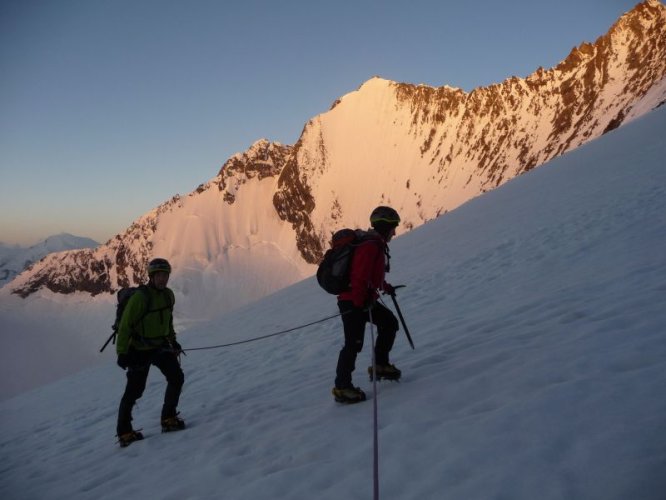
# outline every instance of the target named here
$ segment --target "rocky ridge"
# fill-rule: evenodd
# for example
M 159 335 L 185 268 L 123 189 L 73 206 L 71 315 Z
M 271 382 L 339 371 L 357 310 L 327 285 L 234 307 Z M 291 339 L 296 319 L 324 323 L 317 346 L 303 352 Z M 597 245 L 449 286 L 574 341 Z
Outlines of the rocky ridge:
M 404 159 L 398 164 L 391 158 L 367 167 L 391 172 L 399 186 L 418 190 L 415 197 L 396 203 L 403 196 L 399 193 L 386 194 L 387 186 L 363 187 L 366 196 L 377 199 L 392 199 L 406 220 L 406 227 L 411 228 L 454 208 L 464 201 L 496 187 L 512 178 L 616 128 L 639 113 L 633 107 L 648 98 L 648 107 L 656 107 L 666 100 L 664 81 L 666 73 L 666 10 L 660 2 L 651 0 L 641 4 L 618 20 L 606 34 L 593 43 L 584 43 L 572 50 L 568 57 L 554 68 L 547 70 L 540 68 L 525 79 L 514 77 L 498 84 L 466 92 L 448 87 L 434 87 L 384 81 L 367 82 L 356 92 L 337 101 L 331 111 L 309 121 L 280 179 L 280 187 L 274 198 L 290 209 L 279 213 L 294 226 L 304 259 L 315 263 L 321 256 L 328 237 L 327 231 L 340 220 L 340 201 L 336 196 L 324 200 L 317 191 L 320 177 L 327 177 L 328 188 L 340 192 L 355 187 L 329 181 L 328 172 L 342 170 L 341 161 L 354 162 L 349 158 L 336 159 L 331 153 L 342 142 L 353 143 L 353 136 L 369 134 L 352 123 L 334 119 L 334 113 L 343 114 L 346 106 L 357 106 L 359 100 L 372 100 L 371 92 L 383 92 L 376 105 L 365 109 L 372 116 L 367 122 L 381 123 L 382 131 L 379 140 L 368 139 L 367 147 L 381 157 L 381 151 L 394 149 L 393 138 L 401 132 L 419 179 L 406 169 Z M 440 186 L 435 191 L 419 180 Z

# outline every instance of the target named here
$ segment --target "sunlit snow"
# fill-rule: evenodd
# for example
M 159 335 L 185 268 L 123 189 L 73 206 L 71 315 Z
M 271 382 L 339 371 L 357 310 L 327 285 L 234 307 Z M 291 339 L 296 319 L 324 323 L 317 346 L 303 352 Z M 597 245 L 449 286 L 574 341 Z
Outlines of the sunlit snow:
M 662 500 L 666 489 L 666 398 L 666 170 L 666 110 L 662 108 L 525 175 L 394 241 L 390 282 L 408 285 L 398 297 L 417 348 L 412 351 L 400 332 L 391 358 L 404 372 L 402 383 L 379 383 L 379 497 L 387 499 L 544 499 Z M 115 416 L 124 381 L 110 348 L 104 355 L 104 364 L 0 403 L 2 465 L 0 497 L 25 499 L 319 499 L 367 499 L 372 497 L 372 402 L 346 407 L 335 405 L 330 394 L 336 358 L 342 339 L 340 321 L 335 319 L 295 332 L 231 348 L 192 351 L 182 360 L 187 379 L 180 409 L 190 428 L 180 433 L 160 434 L 158 421 L 164 381 L 155 369 L 135 413 L 135 424 L 148 438 L 121 450 L 115 442 Z M 336 312 L 335 301 L 308 279 L 240 309 L 180 333 L 185 349 L 248 339 L 313 321 Z M 370 360 L 369 335 L 355 374 L 355 383 L 371 392 L 364 371 Z M 27 376 L 18 366 L 11 377 Z M 100 332 L 95 339 L 100 346 L 107 334 Z M 3 346 L 13 338 L 3 331 Z

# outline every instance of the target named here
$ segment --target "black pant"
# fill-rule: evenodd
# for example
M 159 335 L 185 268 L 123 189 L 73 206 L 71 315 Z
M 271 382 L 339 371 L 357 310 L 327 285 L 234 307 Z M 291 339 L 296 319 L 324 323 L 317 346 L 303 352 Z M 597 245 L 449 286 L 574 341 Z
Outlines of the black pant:
M 127 367 L 127 384 L 119 408 L 117 426 L 117 434 L 121 435 L 132 431 L 132 409 L 137 400 L 141 397 L 144 391 L 151 364 L 156 366 L 166 378 L 167 383 L 161 415 L 162 418 L 175 416 L 178 403 L 184 380 L 184 374 L 179 364 L 177 356 L 171 351 L 158 349 L 158 350 L 143 351 L 131 350 L 132 363 Z
M 370 313 L 362 308 L 355 307 L 351 301 L 338 301 L 338 306 L 341 313 L 344 330 L 345 342 L 339 354 L 336 372 L 335 386 L 339 388 L 352 387 L 352 372 L 354 371 L 357 354 L 362 350 L 366 324 L 370 319 Z M 391 311 L 381 304 L 377 302 L 371 310 L 372 321 L 377 327 L 377 338 L 375 346 L 375 358 L 376 364 L 389 364 L 389 353 L 392 348 L 399 325 L 398 321 Z

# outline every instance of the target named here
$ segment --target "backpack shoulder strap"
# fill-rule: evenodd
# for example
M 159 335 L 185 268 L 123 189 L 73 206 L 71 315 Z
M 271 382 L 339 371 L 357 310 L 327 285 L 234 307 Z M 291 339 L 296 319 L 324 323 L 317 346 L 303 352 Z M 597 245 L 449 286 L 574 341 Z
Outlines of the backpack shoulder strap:
M 366 231 L 357 230 L 356 237 L 356 241 L 353 246 L 358 246 L 373 243 L 381 247 L 383 242 L 373 234 Z
M 384 241 L 373 234 L 373 233 L 365 231 L 358 231 L 357 234 L 359 239 L 356 246 L 373 243 L 378 247 L 380 252 L 385 256 L 385 271 L 388 272 L 390 271 L 390 260 L 391 258 L 388 245 Z
M 151 298 L 150 293 L 148 289 L 148 285 L 142 284 L 137 287 L 137 291 L 142 295 L 146 306 L 143 316 L 144 316 L 149 312 L 150 308 Z
M 169 288 L 167 288 L 167 302 L 170 310 L 173 311 L 175 301 L 175 297 L 173 291 Z
M 142 316 L 139 321 L 142 321 L 146 315 L 151 313 L 158 312 L 162 311 L 167 309 L 172 312 L 174 307 L 175 299 L 173 292 L 170 288 L 167 288 L 165 292 L 165 296 L 167 304 L 165 307 L 160 307 L 156 309 L 151 309 L 151 294 L 149 290 L 147 285 L 144 284 L 137 288 L 143 293 L 146 304 L 146 308 L 145 312 Z
M 143 312 L 140 316 L 133 324 L 133 330 L 135 330 L 142 322 L 145 317 L 149 314 L 150 310 L 150 306 L 151 302 L 150 293 L 147 285 L 143 284 L 138 286 L 136 290 L 139 294 L 143 296 L 144 304 L 145 304 L 145 308 Z

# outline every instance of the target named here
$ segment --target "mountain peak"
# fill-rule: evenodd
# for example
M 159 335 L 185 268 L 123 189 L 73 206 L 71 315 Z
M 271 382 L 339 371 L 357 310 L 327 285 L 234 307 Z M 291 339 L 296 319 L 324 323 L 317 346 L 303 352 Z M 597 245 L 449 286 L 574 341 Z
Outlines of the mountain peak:
M 15 293 L 26 296 L 43 286 L 60 293 L 82 290 L 92 293 L 108 292 L 145 279 L 145 263 L 153 255 L 180 259 L 173 282 L 184 289 L 198 282 L 215 291 L 253 288 L 246 298 L 275 291 L 263 283 L 283 286 L 312 273 L 327 246 L 332 231 L 341 227 L 367 227 L 367 216 L 376 205 L 389 204 L 399 211 L 403 221 L 399 233 L 415 228 L 506 182 L 613 129 L 651 109 L 666 99 L 666 18 L 663 5 L 653 0 L 642 3 L 624 16 L 597 42 L 579 44 L 563 62 L 548 71 L 540 68 L 526 78 L 512 77 L 501 83 L 465 92 L 461 89 L 395 82 L 376 75 L 337 101 L 330 110 L 309 120 L 295 145 L 289 146 L 261 139 L 226 161 L 217 176 L 185 198 L 176 197 L 138 220 L 124 233 L 94 252 L 78 254 L 48 260 L 16 283 Z M 266 279 L 269 267 L 288 269 L 279 280 Z M 233 273 L 220 283 L 208 279 L 209 274 Z
M 62 252 L 70 250 L 92 248 L 97 247 L 99 243 L 89 238 L 75 236 L 68 233 L 60 233 L 60 234 L 49 236 L 45 240 L 28 247 L 22 247 L 18 245 L 10 246 L 6 246 L 0 245 L 0 287 L 9 283 L 19 274 L 32 265 L 48 255 L 53 253 Z

